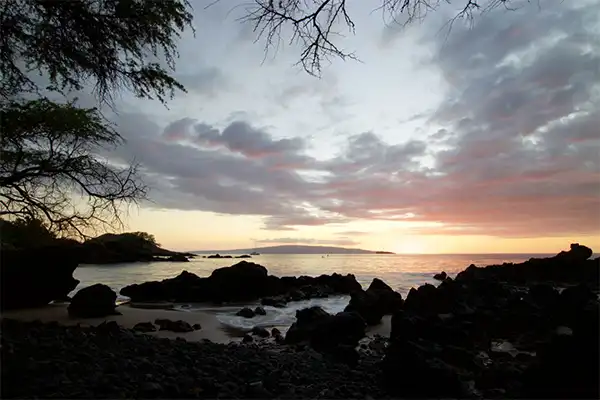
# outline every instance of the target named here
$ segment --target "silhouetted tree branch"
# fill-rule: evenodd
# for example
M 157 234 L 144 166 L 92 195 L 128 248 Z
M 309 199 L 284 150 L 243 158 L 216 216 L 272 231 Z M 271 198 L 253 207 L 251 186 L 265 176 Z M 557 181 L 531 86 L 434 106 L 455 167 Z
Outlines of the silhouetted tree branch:
M 123 203 L 134 203 L 146 197 L 146 187 L 136 178 L 137 164 L 122 169 L 94 155 L 102 147 L 119 145 L 122 141 L 118 134 L 105 124 L 96 109 L 80 109 L 71 104 L 57 104 L 44 99 L 20 103 L 13 102 L 0 108 L 0 118 L 2 125 L 0 171 L 0 216 L 20 216 L 38 219 L 45 222 L 52 231 L 69 236 L 73 235 L 84 236 L 87 232 L 121 223 L 119 206 Z
M 266 41 L 266 51 L 278 47 L 281 41 L 285 39 L 292 43 L 297 43 L 301 46 L 300 63 L 305 71 L 314 76 L 320 76 L 323 62 L 335 57 L 343 59 L 357 59 L 353 52 L 340 48 L 335 42 L 335 36 L 339 37 L 343 28 L 354 35 L 355 25 L 347 10 L 348 0 L 253 0 L 245 5 L 244 15 L 239 21 L 252 24 L 255 32 Z M 374 9 L 382 12 L 387 21 L 404 25 L 424 19 L 429 12 L 437 10 L 444 3 L 452 4 L 456 3 L 463 4 L 453 19 L 449 21 L 450 25 L 457 19 L 472 19 L 475 12 L 485 12 L 500 6 L 506 6 L 512 0 L 378 0 L 380 4 Z M 289 38 L 285 38 L 285 29 L 290 29 Z
M 78 108 L 73 101 L 62 105 L 49 100 L 41 94 L 42 90 L 65 93 L 81 90 L 89 83 L 94 84 L 94 92 L 101 104 L 113 105 L 113 96 L 123 89 L 131 91 L 138 97 L 156 99 L 164 103 L 178 90 L 186 89 L 170 75 L 177 57 L 176 41 L 184 29 L 192 26 L 188 0 L 166 0 L 156 1 L 134 0 L 3 0 L 0 7 L 0 216 L 13 220 L 21 218 L 38 220 L 52 231 L 64 236 L 86 236 L 92 232 L 121 224 L 122 207 L 146 199 L 147 187 L 138 179 L 138 165 L 117 166 L 97 156 L 100 149 L 120 145 L 124 140 L 102 117 L 98 110 Z M 43 75 L 50 81 L 50 87 L 40 87 L 32 78 L 33 74 Z M 37 94 L 38 100 L 29 100 Z

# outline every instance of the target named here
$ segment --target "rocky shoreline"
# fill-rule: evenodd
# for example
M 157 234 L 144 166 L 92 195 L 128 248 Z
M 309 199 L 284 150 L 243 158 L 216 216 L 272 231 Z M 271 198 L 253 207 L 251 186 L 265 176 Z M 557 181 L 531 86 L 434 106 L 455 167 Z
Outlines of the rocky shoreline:
M 344 291 L 352 297 L 344 312 L 331 315 L 317 306 L 299 310 L 285 337 L 256 328 L 240 342 L 227 345 L 155 338 L 135 330 L 124 329 L 113 322 L 93 327 L 65 327 L 55 324 L 29 323 L 2 319 L 2 397 L 73 397 L 316 398 L 599 398 L 599 324 L 600 306 L 597 293 L 600 259 L 591 260 L 592 250 L 574 243 L 570 250 L 549 258 L 482 268 L 470 266 L 454 278 L 439 273 L 440 286 L 426 284 L 410 290 L 406 300 L 378 278 L 364 291 L 351 275 L 326 275 L 319 277 L 279 278 L 270 276 L 264 267 L 245 262 L 217 270 L 208 279 L 185 273 L 170 280 L 131 286 L 122 290 L 138 300 L 163 300 L 175 295 L 188 299 L 197 295 L 209 300 L 268 299 L 294 302 L 294 290 L 306 297 Z M 71 307 L 79 313 L 113 313 L 116 294 L 107 287 L 95 285 L 94 289 L 74 297 Z M 384 315 L 392 315 L 390 337 L 365 340 L 368 325 L 378 325 Z M 203 329 L 176 321 L 157 323 L 183 330 Z M 151 321 L 143 326 L 150 329 Z

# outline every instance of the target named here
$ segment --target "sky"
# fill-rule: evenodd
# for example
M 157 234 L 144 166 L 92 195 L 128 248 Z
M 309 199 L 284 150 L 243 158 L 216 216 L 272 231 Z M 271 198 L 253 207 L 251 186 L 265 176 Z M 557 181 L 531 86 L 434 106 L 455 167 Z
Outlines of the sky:
M 265 42 L 238 20 L 247 1 L 226 0 L 205 9 L 205 1 L 192 1 L 195 33 L 185 32 L 178 44 L 180 55 L 174 75 L 189 91 L 178 94 L 165 106 L 156 101 L 137 99 L 125 93 L 117 100 L 116 114 L 111 117 L 127 144 L 104 154 L 114 163 L 140 162 L 142 179 L 150 186 L 149 201 L 128 212 L 125 228 L 153 233 L 163 246 L 177 250 L 226 249 L 283 244 L 335 245 L 407 253 L 555 253 L 576 241 L 600 250 L 600 0 L 513 2 L 514 10 L 499 8 L 466 23 L 447 24 L 459 2 L 431 14 L 422 22 L 403 28 L 387 22 L 374 8 L 377 2 L 349 1 L 349 11 L 357 31 L 337 39 L 340 46 L 355 53 L 359 61 L 334 59 L 324 65 L 321 78 L 311 77 L 297 65 L 301 48 L 286 42 L 265 54 Z

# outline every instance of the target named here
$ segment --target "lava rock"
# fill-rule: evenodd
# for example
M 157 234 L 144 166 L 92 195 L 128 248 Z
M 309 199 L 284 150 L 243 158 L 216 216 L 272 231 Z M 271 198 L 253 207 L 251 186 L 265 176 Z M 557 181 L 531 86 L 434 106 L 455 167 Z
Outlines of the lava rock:
M 239 316 L 245 318 L 252 318 L 256 315 L 254 311 L 250 308 L 246 307 L 244 307 L 236 313 L 236 316 Z
M 136 324 L 133 328 L 134 331 L 142 332 L 146 333 L 147 332 L 153 332 L 157 330 L 156 326 L 151 322 L 141 322 Z
M 263 316 L 267 314 L 264 308 L 262 307 L 257 307 L 254 309 L 254 313 L 257 315 L 261 315 Z
M 269 337 L 270 335 L 269 331 L 263 327 L 253 327 L 251 333 L 260 337 L 265 338 Z
M 93 318 L 102 317 L 121 314 L 115 310 L 117 295 L 111 288 L 103 284 L 96 284 L 80 290 L 74 295 L 71 302 L 68 307 L 69 316 L 81 318 Z
M 0 285 L 0 306 L 3 310 L 38 307 L 46 305 L 54 300 L 63 300 L 67 298 L 69 293 L 77 287 L 79 280 L 73 278 L 73 273 L 79 263 L 79 246 L 55 245 L 16 250 L 3 247 L 0 253 L 0 270 L 1 274 Z
M 163 331 L 164 330 L 181 333 L 190 332 L 194 331 L 194 329 L 188 322 L 181 320 L 177 320 L 173 321 L 168 319 L 156 319 L 155 324 L 159 326 L 159 330 Z
M 435 274 L 433 278 L 436 280 L 443 281 L 447 279 L 448 277 L 447 273 L 444 271 L 440 272 L 442 273 Z
M 381 322 L 382 317 L 388 314 L 392 314 L 397 310 L 402 309 L 403 301 L 402 296 L 378 278 L 374 278 L 369 287 L 366 291 L 356 291 L 352 293 L 350 302 L 344 311 L 349 312 L 356 312 L 365 320 L 368 325 L 375 325 Z

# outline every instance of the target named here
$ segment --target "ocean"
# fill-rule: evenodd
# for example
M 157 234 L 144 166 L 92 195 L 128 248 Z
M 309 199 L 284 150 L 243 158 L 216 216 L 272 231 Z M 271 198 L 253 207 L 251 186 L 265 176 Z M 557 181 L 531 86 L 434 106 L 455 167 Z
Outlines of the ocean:
M 533 254 L 408 255 L 309 255 L 260 255 L 248 260 L 265 266 L 271 275 L 282 276 L 298 276 L 302 275 L 315 276 L 337 272 L 341 274 L 353 273 L 366 290 L 374 277 L 382 279 L 405 298 L 410 288 L 427 283 L 438 284 L 433 278 L 434 273 L 445 271 L 452 277 L 471 264 L 482 266 L 507 262 L 521 262 L 533 257 L 545 257 L 549 255 Z M 103 283 L 111 287 L 118 293 L 121 288 L 130 284 L 175 277 L 184 270 L 203 276 L 208 276 L 216 268 L 232 265 L 242 260 L 228 259 L 207 259 L 200 256 L 187 263 L 171 262 L 138 263 L 103 265 L 80 265 L 75 271 L 74 276 L 81 281 L 75 291 L 96 283 Z M 277 327 L 284 330 L 295 321 L 295 310 L 314 305 L 318 305 L 328 312 L 335 313 L 343 310 L 348 303 L 350 296 L 334 296 L 334 297 L 289 303 L 287 308 L 265 307 L 267 316 L 257 316 L 251 319 L 235 316 L 236 312 L 243 306 L 255 306 L 259 303 L 239 304 L 223 307 L 217 307 L 204 304 L 176 304 L 175 309 L 182 312 L 193 312 L 199 310 L 215 313 L 223 324 L 233 328 L 249 329 L 255 326 L 270 327 Z M 127 298 L 119 296 L 118 302 L 126 302 Z

